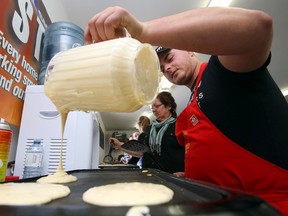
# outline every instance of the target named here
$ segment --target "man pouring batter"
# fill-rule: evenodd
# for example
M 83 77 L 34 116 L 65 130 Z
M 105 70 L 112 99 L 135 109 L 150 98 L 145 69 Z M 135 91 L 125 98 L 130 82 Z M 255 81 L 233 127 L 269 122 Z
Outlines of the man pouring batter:
M 187 86 L 192 92 L 190 103 L 187 107 L 178 117 L 176 125 L 176 133 L 179 143 L 185 146 L 185 177 L 203 181 L 252 193 L 264 199 L 280 210 L 284 214 L 288 216 L 288 105 L 280 90 L 273 80 L 267 69 L 271 58 L 270 52 L 273 35 L 272 19 L 268 14 L 259 11 L 236 8 L 208 8 L 196 9 L 146 22 L 141 22 L 125 9 L 118 7 L 110 7 L 94 16 L 89 22 L 85 32 L 86 43 L 99 42 L 125 36 L 125 28 L 131 36 L 141 42 L 159 46 L 156 50 L 161 65 L 161 69 L 166 78 L 174 84 Z M 208 63 L 201 62 L 196 56 L 194 52 L 212 55 Z

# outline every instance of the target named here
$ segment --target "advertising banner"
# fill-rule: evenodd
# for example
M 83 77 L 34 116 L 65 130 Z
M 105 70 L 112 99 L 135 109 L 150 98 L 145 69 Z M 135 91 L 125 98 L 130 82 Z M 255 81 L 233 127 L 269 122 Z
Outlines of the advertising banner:
M 50 20 L 42 3 L 42 1 L 30 0 L 1 0 L 0 17 L 0 118 L 4 118 L 8 122 L 16 127 L 20 126 L 21 117 L 23 105 L 26 86 L 37 84 L 38 76 L 40 70 L 41 56 L 41 47 L 45 29 Z

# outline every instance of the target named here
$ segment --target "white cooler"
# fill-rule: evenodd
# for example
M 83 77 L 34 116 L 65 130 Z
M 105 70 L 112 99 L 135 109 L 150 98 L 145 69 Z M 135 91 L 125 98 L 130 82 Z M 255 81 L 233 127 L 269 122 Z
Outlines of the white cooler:
M 44 85 L 35 85 L 33 86 L 27 86 L 26 91 L 21 123 L 20 127 L 18 143 L 15 162 L 14 175 L 22 178 L 23 173 L 26 149 L 33 143 L 34 139 L 41 139 L 41 143 L 44 148 L 43 168 L 42 175 L 51 174 L 55 172 L 59 164 L 61 143 L 61 120 L 60 115 L 53 104 L 44 92 Z M 63 167 L 65 171 L 80 169 L 97 169 L 99 164 L 99 156 L 100 134 L 99 117 L 98 113 L 77 111 L 74 111 L 69 113 L 66 124 L 63 142 Z

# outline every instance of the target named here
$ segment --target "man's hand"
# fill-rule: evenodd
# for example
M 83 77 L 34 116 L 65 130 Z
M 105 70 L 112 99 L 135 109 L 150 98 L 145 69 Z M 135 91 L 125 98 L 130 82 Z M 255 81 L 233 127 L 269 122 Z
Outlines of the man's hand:
M 136 39 L 141 34 L 143 26 L 139 21 L 126 10 L 120 7 L 109 7 L 91 18 L 86 27 L 84 36 L 86 44 L 108 40 L 127 36 L 126 30 L 130 36 Z
M 175 176 L 178 177 L 185 177 L 185 173 L 183 172 L 176 172 L 172 174 Z
M 124 144 L 117 139 L 116 138 L 110 137 L 108 141 L 110 144 L 110 146 L 111 144 L 113 148 L 117 150 L 118 149 Z

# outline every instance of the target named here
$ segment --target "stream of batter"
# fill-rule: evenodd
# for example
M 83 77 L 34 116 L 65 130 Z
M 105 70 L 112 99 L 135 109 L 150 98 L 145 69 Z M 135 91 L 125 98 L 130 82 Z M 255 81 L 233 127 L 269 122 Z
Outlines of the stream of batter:
M 42 183 L 66 183 L 73 182 L 77 181 L 77 177 L 70 175 L 66 172 L 64 171 L 63 166 L 63 143 L 64 133 L 68 112 L 60 112 L 61 120 L 61 129 L 62 131 L 61 138 L 60 157 L 58 167 L 55 173 L 41 178 L 37 180 L 37 182 Z

